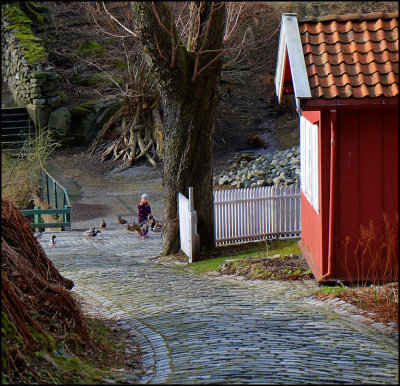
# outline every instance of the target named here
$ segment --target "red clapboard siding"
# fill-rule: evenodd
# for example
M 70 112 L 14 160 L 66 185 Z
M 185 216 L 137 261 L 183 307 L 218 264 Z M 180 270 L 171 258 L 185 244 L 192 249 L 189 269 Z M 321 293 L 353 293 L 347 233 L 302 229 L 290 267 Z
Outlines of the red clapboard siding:
M 338 161 L 339 165 L 338 176 L 338 188 L 336 211 L 335 248 L 335 261 L 339 261 L 344 259 L 344 244 L 349 237 L 347 264 L 353 261 L 352 257 L 358 241 L 359 236 L 360 212 L 360 184 L 359 177 L 360 169 L 359 132 L 360 128 L 359 123 L 359 111 L 351 110 L 338 112 Z M 335 274 L 339 268 L 338 264 L 333 264 Z
M 319 174 L 320 178 L 320 209 L 322 232 L 322 254 L 319 258 L 322 260 L 325 274 L 328 270 L 328 256 L 329 234 L 329 227 L 330 183 L 330 167 L 331 145 L 331 120 L 331 115 L 329 111 L 321 111 L 321 124 L 319 148 L 320 168 Z
M 374 222 L 374 226 L 378 235 L 382 234 L 382 222 L 383 192 L 384 188 L 383 179 L 383 109 L 377 109 L 375 110 L 368 110 L 360 114 L 360 129 L 359 133 L 360 149 L 360 225 L 366 228 L 371 220 Z
M 338 278 L 356 280 L 366 274 L 370 266 L 372 256 L 367 253 L 363 255 L 360 249 L 356 252 L 357 245 L 360 239 L 360 225 L 367 229 L 372 220 L 376 239 L 379 245 L 384 230 L 382 212 L 387 213 L 392 222 L 398 213 L 399 185 L 398 181 L 399 165 L 398 158 L 399 154 L 398 143 L 399 136 L 398 121 L 398 109 L 379 108 L 368 110 L 338 110 L 337 125 L 337 177 L 335 209 L 335 233 L 334 250 L 332 258 L 332 276 Z M 331 127 L 331 114 L 329 111 L 313 112 L 303 112 L 304 117 L 313 123 L 319 125 L 319 164 L 320 194 L 320 214 L 316 212 L 303 194 L 301 198 L 302 236 L 301 246 L 308 263 L 312 267 L 318 281 L 328 270 L 329 222 Z M 345 249 L 346 237 L 351 240 Z
M 368 270 L 373 256 L 368 253 L 362 254 L 361 248 L 355 253 L 360 237 L 361 226 L 365 229 L 369 228 L 370 221 L 372 222 L 376 240 L 379 245 L 383 232 L 383 211 L 392 214 L 398 210 L 398 136 L 397 118 L 389 110 L 375 109 L 361 111 L 353 110 L 341 111 L 338 120 L 340 127 L 338 136 L 339 144 L 339 191 L 337 215 L 339 219 L 336 235 L 337 239 L 335 246 L 339 263 L 334 268 L 334 273 L 338 275 L 347 275 L 350 271 L 354 278 Z M 351 238 L 346 252 L 344 245 L 347 236 Z M 392 123 L 388 124 L 389 119 Z
M 302 241 L 308 250 L 312 257 L 313 262 L 307 262 L 310 266 L 314 265 L 322 276 L 323 272 L 322 259 L 318 258 L 318 257 L 322 256 L 322 248 L 321 219 L 306 197 L 301 192 L 301 221 L 302 237 Z M 313 275 L 317 276 L 316 271 Z M 307 260 L 307 256 L 305 255 L 305 256 Z
M 395 217 L 395 213 L 399 213 L 399 144 L 399 132 L 398 109 L 385 109 L 383 116 L 383 125 L 384 129 L 383 138 L 384 153 L 383 166 L 383 183 L 384 187 L 383 192 L 383 209 L 388 216 L 391 222 L 393 222 Z
M 324 275 L 324 269 L 323 262 L 321 258 L 323 254 L 322 235 L 322 222 L 321 209 L 319 215 L 315 210 L 304 195 L 305 194 L 301 194 L 301 218 L 302 238 L 302 242 L 310 254 L 309 256 L 305 255 L 306 259 L 310 257 L 313 261 L 307 263 L 319 271 L 320 275 Z M 304 111 L 303 116 L 309 121 L 314 124 L 318 124 L 319 128 L 319 138 L 321 135 L 321 130 L 320 123 L 321 115 L 319 111 Z M 321 181 L 321 165 L 319 165 L 319 178 Z M 321 201 L 322 197 L 320 192 L 320 208 L 321 206 Z M 314 274 L 319 275 L 315 271 Z

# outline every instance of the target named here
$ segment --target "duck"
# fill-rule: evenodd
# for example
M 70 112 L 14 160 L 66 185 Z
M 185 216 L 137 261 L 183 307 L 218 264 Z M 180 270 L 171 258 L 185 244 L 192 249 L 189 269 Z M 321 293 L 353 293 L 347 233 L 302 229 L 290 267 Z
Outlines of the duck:
M 149 220 L 151 221 L 150 224 L 150 228 L 152 231 L 155 227 L 157 223 L 153 215 L 151 213 L 149 216 Z
M 49 242 L 50 247 L 54 248 L 56 244 L 55 240 L 56 236 L 54 234 L 53 236 L 52 234 L 51 239 Z
M 101 229 L 106 229 L 106 224 L 104 219 L 103 219 L 100 225 Z
M 149 219 L 151 220 L 150 229 L 151 231 L 156 232 L 161 232 L 162 228 L 162 224 L 161 222 L 156 220 L 152 215 L 149 215 Z
M 83 233 L 86 237 L 93 238 L 99 233 L 101 232 L 99 230 L 95 230 L 95 229 L 96 228 L 92 227 L 87 231 L 83 232 Z
M 37 240 L 41 240 L 43 236 L 43 231 L 39 231 L 41 232 L 34 232 L 34 236 Z
M 131 232 L 136 231 L 138 233 L 139 237 L 139 239 L 142 235 L 142 233 L 140 227 L 134 222 L 133 221 L 132 225 L 127 224 L 126 228 L 128 232 Z
M 155 222 L 151 224 L 151 230 L 155 232 L 160 232 L 162 229 L 162 223 L 158 221 L 155 221 Z
M 121 216 L 118 216 L 117 222 L 120 224 L 125 224 L 128 222 L 126 220 L 121 218 Z

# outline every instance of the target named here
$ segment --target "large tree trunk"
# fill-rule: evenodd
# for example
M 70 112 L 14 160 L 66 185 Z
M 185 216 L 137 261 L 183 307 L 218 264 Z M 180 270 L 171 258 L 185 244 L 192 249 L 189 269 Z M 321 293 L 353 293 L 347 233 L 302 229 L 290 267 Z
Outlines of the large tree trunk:
M 222 46 L 225 17 L 225 8 L 223 3 L 203 3 L 200 14 L 201 26 L 199 45 L 207 52 L 197 58 L 181 44 L 177 44 L 178 36 L 172 21 L 168 5 L 163 2 L 136 2 L 131 5 L 138 24 L 137 31 L 147 64 L 154 72 L 161 97 L 161 103 L 165 128 L 164 171 L 163 181 L 165 190 L 164 194 L 163 255 L 179 252 L 178 193 L 188 195 L 188 187 L 193 186 L 195 208 L 197 212 L 201 248 L 205 247 L 209 250 L 214 248 L 213 203 L 212 189 L 214 124 L 218 94 L 218 85 L 222 64 L 217 56 Z M 199 75 L 197 72 L 211 62 Z
M 214 99 L 216 95 L 215 87 L 207 87 L 207 82 L 196 90 L 198 94 L 192 97 L 188 94 L 188 99 L 179 102 L 170 100 L 166 98 L 163 104 L 164 120 L 167 129 L 164 168 L 164 223 L 163 227 L 164 237 L 164 253 L 172 253 L 179 250 L 179 237 L 177 199 L 178 192 L 188 196 L 188 187 L 193 186 L 195 208 L 198 216 L 198 230 L 201 246 L 210 249 L 214 249 L 213 204 L 213 183 L 212 179 L 213 169 L 213 150 L 215 106 Z

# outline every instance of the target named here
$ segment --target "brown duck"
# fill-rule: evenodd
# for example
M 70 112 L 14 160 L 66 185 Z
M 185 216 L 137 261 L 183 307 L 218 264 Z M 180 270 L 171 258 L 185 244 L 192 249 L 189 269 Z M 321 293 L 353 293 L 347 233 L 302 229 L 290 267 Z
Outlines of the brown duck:
M 139 237 L 139 239 L 142 235 L 142 233 L 140 228 L 134 221 L 132 225 L 127 224 L 126 228 L 127 230 L 127 231 L 131 232 L 136 231 L 138 233 Z
M 117 222 L 120 224 L 125 224 L 128 222 L 126 220 L 121 218 L 121 216 L 118 216 Z

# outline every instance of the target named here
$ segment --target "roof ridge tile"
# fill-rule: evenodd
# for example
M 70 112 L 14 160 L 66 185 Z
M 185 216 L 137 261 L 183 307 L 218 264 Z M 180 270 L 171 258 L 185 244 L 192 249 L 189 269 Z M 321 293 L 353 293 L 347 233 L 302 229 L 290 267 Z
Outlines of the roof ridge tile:
M 341 33 L 345 33 L 351 30 L 356 33 L 364 32 L 369 31 L 369 32 L 381 30 L 386 31 L 391 31 L 397 28 L 398 30 L 398 20 L 394 18 L 386 20 L 381 19 L 367 20 L 362 20 L 341 22 L 335 19 L 328 23 L 307 23 L 299 24 L 299 31 L 301 36 L 307 32 L 312 35 L 318 35 L 321 31 L 327 34 L 333 33 L 337 31 Z
M 356 20 L 363 21 L 378 19 L 387 19 L 398 18 L 400 12 L 384 12 L 380 12 L 366 13 L 367 14 L 351 13 L 340 15 L 332 14 L 321 16 L 307 16 L 297 19 L 299 24 L 314 22 L 312 23 L 325 22 L 335 20 L 340 22 L 344 22 Z

